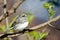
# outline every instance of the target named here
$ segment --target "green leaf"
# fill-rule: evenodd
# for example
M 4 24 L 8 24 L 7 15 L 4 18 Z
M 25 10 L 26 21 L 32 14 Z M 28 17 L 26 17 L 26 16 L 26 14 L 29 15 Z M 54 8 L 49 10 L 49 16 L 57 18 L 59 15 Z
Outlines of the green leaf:
M 48 35 L 48 33 L 42 33 L 40 39 L 43 39 L 47 37 Z
M 45 3 L 43 4 L 44 8 L 47 8 L 45 9 L 53 8 L 54 7 L 52 3 Z
M 33 20 L 35 16 L 30 12 L 26 12 L 26 15 L 27 13 L 29 23 L 31 23 Z
M 0 27 L 0 31 L 4 32 L 5 30 L 6 32 L 6 25 L 1 25 Z
M 33 32 L 29 32 L 30 36 L 34 37 L 35 39 L 39 39 L 41 35 L 40 34 L 40 33 L 36 31 L 31 31 Z
M 44 9 L 45 8 L 48 10 L 50 18 L 51 20 L 53 18 L 56 12 L 54 9 L 54 5 L 51 3 L 45 3 L 44 5 Z
M 50 19 L 52 19 L 54 16 L 56 12 L 57 11 L 50 9 L 52 10 L 49 10 Z
M 36 39 L 43 39 L 47 37 L 48 35 L 48 33 L 41 33 L 37 31 L 31 31 L 33 32 L 29 32 L 30 36 Z

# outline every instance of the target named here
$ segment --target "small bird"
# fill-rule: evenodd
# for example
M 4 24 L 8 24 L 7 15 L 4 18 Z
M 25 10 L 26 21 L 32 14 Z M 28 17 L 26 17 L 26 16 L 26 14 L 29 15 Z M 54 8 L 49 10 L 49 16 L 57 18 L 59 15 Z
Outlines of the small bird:
M 29 23 L 28 20 L 28 18 L 26 14 L 22 14 L 21 16 L 17 18 L 16 23 L 16 25 L 14 27 L 15 29 L 21 31 L 27 27 Z
M 14 32 L 20 32 L 24 33 L 26 31 L 25 28 L 28 27 L 29 21 L 28 23 L 28 18 L 26 14 L 22 14 L 22 15 L 17 17 L 16 21 L 14 22 L 10 28 L 7 29 L 9 30 L 6 30 L 5 34 L 0 37 L 1 38 L 3 38 L 9 35 L 6 33 L 8 32 L 12 29 L 13 29 L 17 30 Z M 28 28 L 27 30 L 29 30 Z
M 12 29 L 14 28 L 15 30 L 22 31 L 28 26 L 29 22 L 28 23 L 28 18 L 26 14 L 21 14 L 23 15 L 19 16 L 13 24 L 13 26 L 8 29 L 7 32 Z

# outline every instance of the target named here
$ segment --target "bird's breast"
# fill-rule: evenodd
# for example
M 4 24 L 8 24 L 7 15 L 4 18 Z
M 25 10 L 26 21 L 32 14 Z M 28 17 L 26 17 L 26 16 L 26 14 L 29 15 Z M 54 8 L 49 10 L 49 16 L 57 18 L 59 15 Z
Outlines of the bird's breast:
M 15 29 L 21 31 L 27 27 L 29 23 L 27 22 L 23 22 L 25 23 L 15 25 Z

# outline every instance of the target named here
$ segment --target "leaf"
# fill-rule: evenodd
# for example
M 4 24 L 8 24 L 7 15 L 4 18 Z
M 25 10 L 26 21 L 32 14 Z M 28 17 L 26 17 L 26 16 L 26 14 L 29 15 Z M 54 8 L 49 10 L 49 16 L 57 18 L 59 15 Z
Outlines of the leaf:
M 43 39 L 47 37 L 48 35 L 48 33 L 42 33 L 40 39 Z
M 50 19 L 52 19 L 54 16 L 56 12 L 57 11 L 55 11 L 51 9 L 52 10 L 49 10 Z
M 54 5 L 51 3 L 45 3 L 44 6 L 47 10 L 48 8 L 49 15 L 51 20 L 53 18 L 56 12 L 54 9 Z
M 48 9 L 54 7 L 52 3 L 45 3 L 43 4 L 44 8 Z
M 34 39 L 39 39 L 41 35 L 40 34 L 40 33 L 36 31 L 31 31 L 33 32 L 29 32 L 30 36 L 36 38 Z
M 5 30 L 6 32 L 6 25 L 1 25 L 0 27 L 0 31 L 4 32 Z
M 29 32 L 30 36 L 36 39 L 43 39 L 47 37 L 48 35 L 48 33 L 41 33 L 37 31 L 31 31 L 33 32 Z
M 25 13 L 27 14 L 29 23 L 31 23 L 33 20 L 35 16 L 31 13 L 29 12 Z
M 3 40 L 7 40 L 7 38 L 3 38 L 5 39 L 1 39 Z

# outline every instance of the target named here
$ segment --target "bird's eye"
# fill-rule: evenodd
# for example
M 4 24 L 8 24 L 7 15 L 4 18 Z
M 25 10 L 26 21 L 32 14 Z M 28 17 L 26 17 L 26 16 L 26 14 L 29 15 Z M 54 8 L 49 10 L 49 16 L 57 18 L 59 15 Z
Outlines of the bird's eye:
M 24 17 L 25 17 L 25 15 L 21 16 Z

